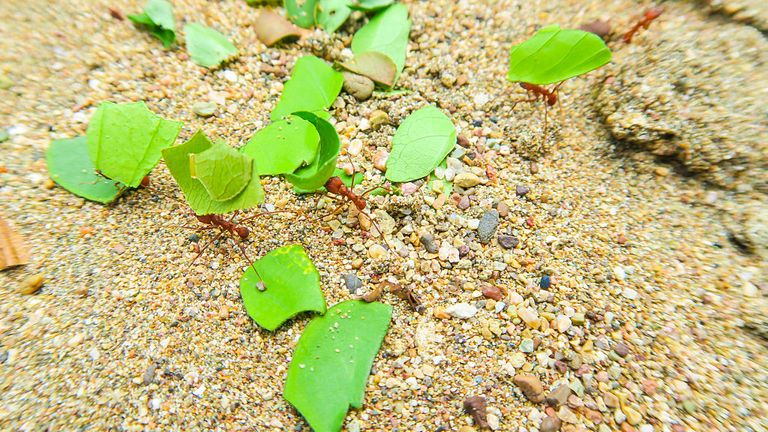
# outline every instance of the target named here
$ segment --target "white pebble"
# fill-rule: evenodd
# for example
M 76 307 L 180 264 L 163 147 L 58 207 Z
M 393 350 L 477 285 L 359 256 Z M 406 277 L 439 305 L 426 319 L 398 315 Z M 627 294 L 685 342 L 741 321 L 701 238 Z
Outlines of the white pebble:
M 462 319 L 467 319 L 475 316 L 478 311 L 477 308 L 467 303 L 459 303 L 454 305 L 449 306 L 446 310 L 447 313 L 454 317 Z
M 222 74 L 225 79 L 233 83 L 237 82 L 238 78 L 237 74 L 233 71 L 229 70 L 224 70 Z
M 630 288 L 626 288 L 622 290 L 622 295 L 626 298 L 630 300 L 635 300 L 638 296 L 638 292 L 635 290 Z
M 200 399 L 203 395 L 206 389 L 205 384 L 201 385 L 196 389 L 191 393 Z

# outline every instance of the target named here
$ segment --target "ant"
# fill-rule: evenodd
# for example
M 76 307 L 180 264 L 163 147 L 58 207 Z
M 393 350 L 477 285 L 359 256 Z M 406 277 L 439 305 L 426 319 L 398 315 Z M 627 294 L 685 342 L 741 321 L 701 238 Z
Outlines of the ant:
M 543 139 L 546 139 L 548 120 L 548 107 L 553 106 L 559 102 L 558 95 L 557 93 L 563 82 L 559 83 L 551 90 L 539 85 L 524 82 L 520 82 L 519 86 L 523 88 L 529 96 L 533 94 L 532 98 L 516 102 L 513 107 L 520 102 L 534 102 L 540 99 L 545 102 L 544 105 L 544 116 Z
M 628 44 L 631 43 L 633 37 L 641 28 L 648 29 L 650 24 L 663 13 L 664 9 L 663 7 L 653 7 L 646 10 L 643 15 L 637 23 L 628 31 L 623 35 L 623 41 Z

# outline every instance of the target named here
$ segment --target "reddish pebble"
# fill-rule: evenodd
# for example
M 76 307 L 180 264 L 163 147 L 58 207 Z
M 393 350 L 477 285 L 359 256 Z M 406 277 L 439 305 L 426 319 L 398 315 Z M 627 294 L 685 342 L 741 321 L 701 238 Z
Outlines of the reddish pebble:
M 482 294 L 486 297 L 498 301 L 502 300 L 504 297 L 504 293 L 502 289 L 498 287 L 493 285 L 487 284 L 482 287 Z
M 657 382 L 656 381 L 649 379 L 645 379 L 642 384 L 642 388 L 644 393 L 650 396 L 656 393 L 658 386 Z
M 528 227 L 534 227 L 535 223 L 533 217 L 528 217 L 525 222 Z

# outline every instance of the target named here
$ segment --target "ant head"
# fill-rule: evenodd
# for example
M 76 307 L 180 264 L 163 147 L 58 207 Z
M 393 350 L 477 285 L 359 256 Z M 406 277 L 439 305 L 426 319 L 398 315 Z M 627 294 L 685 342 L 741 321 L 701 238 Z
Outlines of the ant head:
M 249 236 L 250 232 L 248 228 L 241 226 L 235 228 L 235 231 L 240 238 L 244 240 L 245 239 Z

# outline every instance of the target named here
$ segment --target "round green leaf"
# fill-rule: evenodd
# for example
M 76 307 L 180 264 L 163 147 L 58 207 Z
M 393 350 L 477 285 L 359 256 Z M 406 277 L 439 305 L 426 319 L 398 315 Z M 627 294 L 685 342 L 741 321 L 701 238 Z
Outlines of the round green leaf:
M 402 4 L 394 4 L 379 13 L 373 18 L 354 35 L 351 46 L 353 53 L 358 54 L 371 51 L 380 52 L 390 57 L 397 66 L 398 75 L 404 67 L 411 23 L 408 14 L 408 7 Z
M 297 116 L 290 116 L 283 120 L 277 121 L 258 131 L 239 151 L 253 158 L 258 168 L 260 175 L 278 175 L 291 173 L 300 167 L 313 161 L 319 149 L 320 136 L 313 124 Z
M 190 166 L 190 176 L 200 181 L 205 188 L 211 198 L 217 201 L 225 201 L 233 198 L 245 189 L 252 177 L 253 159 L 246 155 L 240 153 L 224 143 L 215 143 L 212 147 L 198 154 L 189 154 Z
M 226 60 L 237 55 L 238 50 L 224 35 L 217 31 L 198 23 L 192 23 L 185 25 L 184 29 L 186 40 L 186 46 L 192 60 L 199 65 L 208 68 L 216 67 Z
M 205 135 L 202 131 L 198 131 L 190 140 L 183 144 L 163 150 L 163 157 L 170 172 L 181 188 L 189 205 L 197 215 L 214 214 L 224 214 L 237 210 L 250 208 L 263 201 L 264 193 L 259 180 L 256 164 L 252 164 L 251 179 L 243 190 L 231 199 L 224 201 L 217 201 L 212 199 L 204 185 L 198 180 L 191 177 L 190 166 L 190 154 L 199 154 L 209 149 L 214 145 Z
M 89 200 L 104 203 L 109 203 L 115 200 L 126 187 L 120 183 L 97 174 L 89 156 L 86 137 L 83 136 L 71 139 L 56 140 L 51 143 L 45 155 L 50 178 L 59 185 L 74 194 Z
M 322 432 L 340 431 L 349 405 L 358 408 L 362 406 L 366 384 L 373 362 L 388 329 L 391 318 L 392 307 L 378 302 L 346 301 L 331 307 L 325 315 L 316 317 L 307 325 L 295 349 L 289 368 L 284 389 L 284 397 L 302 414 L 314 431 Z
M 392 150 L 387 162 L 386 179 L 395 182 L 405 182 L 425 177 L 434 170 L 455 146 L 457 138 L 457 132 L 451 120 L 440 110 L 432 105 L 415 111 L 400 124 L 393 138 Z
M 104 102 L 98 108 L 91 119 L 87 131 L 88 152 L 95 168 L 108 178 L 119 181 L 132 188 L 137 187 L 145 176 L 151 171 L 160 159 L 162 150 L 174 143 L 183 123 L 165 120 L 151 112 L 143 102 L 117 104 L 110 102 Z
M 297 60 L 292 72 L 291 77 L 285 84 L 280 100 L 271 113 L 270 117 L 272 121 L 280 120 L 284 117 L 299 111 L 308 111 L 324 118 L 331 117 L 325 110 L 332 105 L 341 90 L 343 83 L 343 75 L 334 69 L 324 61 L 314 56 L 302 56 Z
M 557 25 L 550 25 L 539 30 L 534 36 L 522 43 L 512 47 L 510 53 L 509 69 L 507 79 L 512 82 L 522 82 L 540 85 L 544 85 L 559 82 L 588 72 L 598 68 L 610 62 L 612 57 L 610 49 L 606 45 L 602 38 L 590 32 L 572 29 L 562 29 Z
M 316 129 L 320 137 L 320 143 L 318 152 L 313 161 L 308 165 L 298 169 L 294 172 L 290 174 L 286 174 L 285 178 L 297 188 L 306 191 L 314 191 L 322 187 L 333 174 L 340 149 L 340 141 L 337 133 L 335 129 L 330 123 L 311 113 L 307 112 L 297 112 L 294 114 L 312 123 Z
M 261 326 L 272 331 L 290 318 L 303 311 L 313 311 L 323 314 L 326 310 L 326 305 L 320 286 L 320 277 L 318 272 L 303 247 L 297 244 L 282 247 L 268 253 L 246 270 L 240 281 L 241 294 L 247 312 L 252 319 Z

